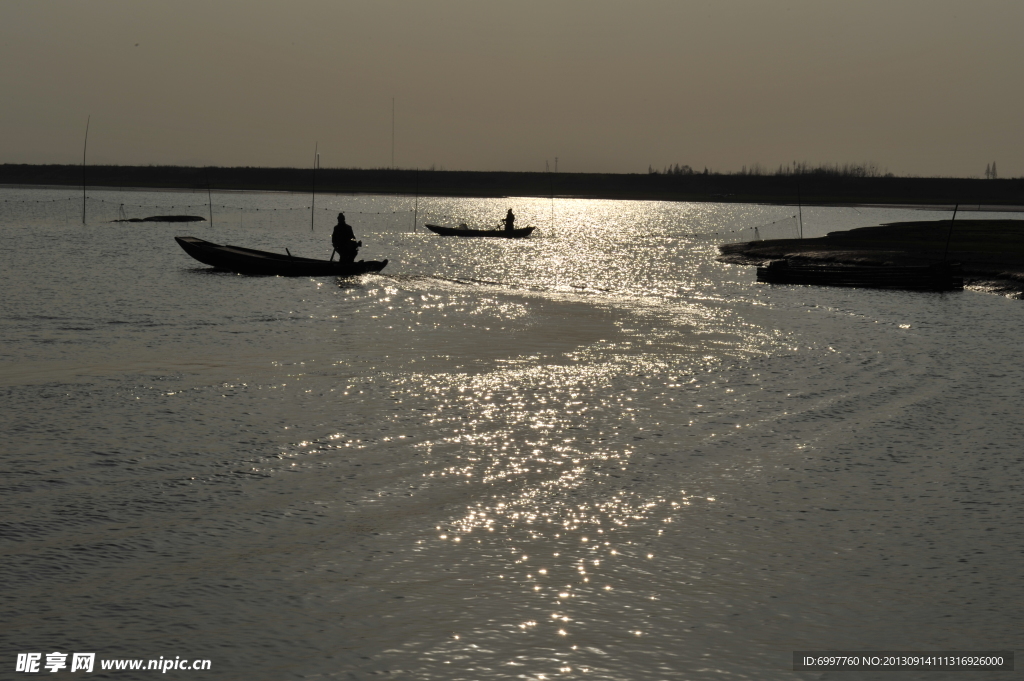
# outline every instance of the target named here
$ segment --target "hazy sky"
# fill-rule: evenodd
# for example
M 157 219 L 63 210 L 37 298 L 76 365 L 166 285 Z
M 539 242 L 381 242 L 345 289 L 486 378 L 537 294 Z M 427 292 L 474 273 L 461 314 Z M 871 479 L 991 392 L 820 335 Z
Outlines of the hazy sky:
M 562 172 L 641 172 L 675 163 L 728 172 L 756 162 L 772 168 L 787 162 L 875 164 L 897 174 L 980 176 L 994 160 L 1002 177 L 1024 176 L 1024 0 L 150 0 L 0 0 L 0 163 L 79 163 L 87 115 L 91 115 L 89 163 L 310 166 L 317 142 L 323 167 L 388 167 L 392 158 L 392 97 L 395 102 L 395 164 L 400 167 L 542 171 L 557 158 Z

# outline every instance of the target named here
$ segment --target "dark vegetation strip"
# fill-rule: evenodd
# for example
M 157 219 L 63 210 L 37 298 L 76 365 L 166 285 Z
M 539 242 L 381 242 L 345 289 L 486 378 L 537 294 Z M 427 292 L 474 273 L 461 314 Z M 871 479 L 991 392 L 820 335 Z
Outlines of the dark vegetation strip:
M 886 176 L 864 177 L 822 173 L 803 175 L 702 174 L 630 174 L 487 172 L 387 169 L 318 169 L 316 175 L 317 193 L 354 193 L 489 197 L 512 196 L 551 196 L 587 198 L 774 203 L 797 203 L 798 195 L 804 203 L 833 204 L 939 204 L 1024 205 L 1024 179 L 923 178 Z M 215 189 L 310 192 L 313 186 L 313 169 L 244 167 L 121 166 L 87 166 L 86 183 L 93 187 L 206 188 L 208 184 Z M 59 185 L 82 186 L 82 167 L 77 165 L 40 165 L 4 164 L 0 166 L 0 184 Z

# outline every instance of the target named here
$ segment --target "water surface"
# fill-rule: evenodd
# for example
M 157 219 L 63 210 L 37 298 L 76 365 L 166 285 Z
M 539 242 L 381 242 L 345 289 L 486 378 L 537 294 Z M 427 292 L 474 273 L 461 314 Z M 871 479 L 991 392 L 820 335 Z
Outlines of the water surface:
M 206 193 L 90 190 L 83 226 L 80 193 L 58 189 L 0 188 L 3 289 L 0 310 L 2 423 L 3 642 L 8 665 L 18 652 L 91 651 L 108 658 L 210 658 L 212 678 L 621 679 L 791 679 L 791 652 L 800 649 L 1020 649 L 1021 429 L 1019 414 L 1024 309 L 1019 301 L 970 292 L 939 294 L 756 285 L 753 270 L 715 262 L 718 243 L 793 228 L 793 207 L 581 200 L 321 196 L 311 230 L 309 196 L 267 193 L 213 193 L 213 225 L 113 223 L 114 218 L 178 212 L 209 216 Z M 330 255 L 329 232 L 340 209 L 366 245 L 360 257 L 391 260 L 384 272 L 354 279 L 249 277 L 213 272 L 180 251 L 174 234 L 319 258 Z M 815 208 L 803 211 L 805 235 L 944 213 L 898 209 Z M 529 241 L 446 239 L 423 231 L 422 222 L 496 224 L 509 206 L 537 232 Z

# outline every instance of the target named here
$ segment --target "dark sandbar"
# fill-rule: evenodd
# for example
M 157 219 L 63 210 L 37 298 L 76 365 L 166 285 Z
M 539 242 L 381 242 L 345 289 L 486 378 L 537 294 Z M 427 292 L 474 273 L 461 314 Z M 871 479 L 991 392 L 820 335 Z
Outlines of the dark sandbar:
M 196 222 L 205 221 L 206 219 L 200 216 L 178 215 L 166 215 L 162 216 L 152 216 L 144 218 L 137 218 L 113 220 L 112 222 L 131 222 L 135 223 L 140 222 Z
M 962 263 L 965 287 L 1020 298 L 1024 297 L 1024 220 L 984 220 L 964 219 L 953 222 L 945 221 L 900 222 L 831 233 L 822 238 L 768 240 L 720 245 L 719 261 L 733 264 L 760 265 L 772 260 L 786 259 L 796 263 L 834 263 L 852 265 L 927 265 L 945 260 Z

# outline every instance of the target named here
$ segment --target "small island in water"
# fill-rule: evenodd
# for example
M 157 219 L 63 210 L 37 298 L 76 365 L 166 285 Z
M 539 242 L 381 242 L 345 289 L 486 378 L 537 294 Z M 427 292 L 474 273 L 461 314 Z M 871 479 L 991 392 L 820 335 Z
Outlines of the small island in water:
M 1024 299 L 1024 220 L 999 220 L 965 219 L 952 222 L 948 220 L 892 223 L 830 233 L 824 237 L 807 239 L 778 239 L 725 244 L 721 245 L 718 260 L 728 263 L 747 265 L 763 265 L 774 260 L 786 260 L 796 264 L 838 264 L 854 266 L 904 266 L 929 265 L 945 261 L 961 263 L 965 287 Z
M 161 216 L 153 216 L 142 218 L 124 218 L 111 221 L 112 222 L 131 222 L 135 223 L 142 222 L 201 222 L 207 220 L 201 216 L 179 215 L 163 215 Z

